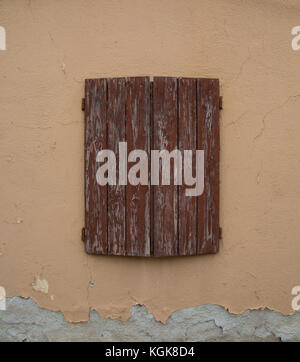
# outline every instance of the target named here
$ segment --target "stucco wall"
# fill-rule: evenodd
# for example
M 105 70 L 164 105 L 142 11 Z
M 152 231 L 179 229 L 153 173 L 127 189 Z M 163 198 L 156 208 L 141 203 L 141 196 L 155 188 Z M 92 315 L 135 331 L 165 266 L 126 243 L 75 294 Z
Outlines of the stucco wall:
M 39 308 L 31 299 L 27 300 L 17 297 L 7 299 L 7 311 L 0 313 L 0 341 L 18 341 L 22 342 L 43 341 L 79 341 L 118 342 L 122 341 L 171 342 L 225 341 L 300 341 L 300 313 L 284 316 L 277 312 L 266 310 L 248 310 L 238 315 L 231 314 L 222 307 L 213 305 L 204 305 L 178 310 L 172 314 L 164 324 L 155 320 L 154 316 L 148 313 L 145 306 L 138 305 L 132 306 L 130 318 L 125 322 L 115 319 L 101 317 L 97 312 L 91 310 L 88 323 L 68 323 L 60 312 L 54 312 Z
M 41 307 L 56 311 L 60 310 L 69 321 L 88 321 L 90 306 L 104 317 L 128 319 L 133 304 L 143 304 L 159 321 L 166 321 L 170 313 L 180 309 L 208 303 L 223 306 L 233 313 L 241 313 L 247 309 L 267 308 L 287 314 L 291 313 L 291 288 L 300 284 L 300 225 L 299 221 L 300 199 L 300 53 L 291 49 L 291 28 L 300 23 L 300 1 L 174 0 L 113 1 L 71 0 L 1 0 L 0 5 L 0 25 L 5 27 L 7 34 L 7 51 L 0 51 L 0 162 L 1 166 L 0 191 L 0 285 L 5 287 L 8 296 L 32 297 Z M 160 75 L 220 78 L 224 107 L 221 116 L 221 223 L 223 235 L 219 255 L 160 259 L 88 256 L 84 251 L 80 236 L 84 220 L 83 175 L 83 139 L 84 125 L 81 105 L 85 78 L 136 75 Z

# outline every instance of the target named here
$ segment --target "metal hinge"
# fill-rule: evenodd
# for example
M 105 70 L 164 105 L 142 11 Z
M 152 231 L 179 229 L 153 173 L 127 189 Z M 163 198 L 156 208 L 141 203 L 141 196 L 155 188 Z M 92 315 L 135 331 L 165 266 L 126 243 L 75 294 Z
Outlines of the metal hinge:
M 223 98 L 221 95 L 219 98 L 219 109 L 222 110 L 223 108 Z
M 83 111 L 85 111 L 85 98 L 82 98 L 82 102 L 81 109 Z
M 222 229 L 223 228 L 219 227 L 219 239 L 222 239 Z
M 85 241 L 86 235 L 86 231 L 84 227 L 82 229 L 81 238 L 84 243 Z

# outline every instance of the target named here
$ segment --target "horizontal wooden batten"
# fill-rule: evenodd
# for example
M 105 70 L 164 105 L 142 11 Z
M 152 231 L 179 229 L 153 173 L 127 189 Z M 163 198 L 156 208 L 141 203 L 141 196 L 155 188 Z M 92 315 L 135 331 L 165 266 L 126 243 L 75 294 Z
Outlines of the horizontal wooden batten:
M 218 79 L 154 77 L 153 82 L 147 77 L 129 77 L 125 78 L 91 79 L 85 80 L 85 97 L 81 107 L 85 113 L 85 226 L 83 236 L 87 253 L 93 254 L 108 255 L 156 257 L 197 255 L 217 252 L 219 247 L 219 110 L 221 106 L 219 94 L 219 83 Z M 199 196 L 186 196 L 186 191 L 190 186 L 175 183 L 174 165 L 171 161 L 169 185 L 151 185 L 151 150 L 179 150 L 184 157 L 184 150 L 204 150 L 204 192 Z M 127 159 L 128 154 L 133 150 L 144 150 L 148 156 L 148 184 L 133 185 L 127 182 L 111 185 L 100 186 L 97 182 L 96 175 L 99 164 L 96 159 L 98 151 L 109 149 L 116 153 L 116 165 L 123 164 L 124 160 L 120 160 L 119 149 L 120 141 L 127 147 L 126 172 L 136 163 Z M 196 174 L 195 161 L 189 166 L 192 176 Z M 118 181 L 121 176 L 118 165 L 115 173 Z

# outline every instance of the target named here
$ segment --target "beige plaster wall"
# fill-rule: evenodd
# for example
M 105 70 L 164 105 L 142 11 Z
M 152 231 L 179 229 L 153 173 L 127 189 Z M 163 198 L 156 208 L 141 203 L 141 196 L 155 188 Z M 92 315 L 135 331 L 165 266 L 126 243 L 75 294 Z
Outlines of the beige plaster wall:
M 102 315 L 127 320 L 132 304 L 143 304 L 162 322 L 175 310 L 205 303 L 220 304 L 235 314 L 250 309 L 267 307 L 287 314 L 291 312 L 291 288 L 300 282 L 300 53 L 291 49 L 291 28 L 300 24 L 300 1 L 176 0 L 125 0 L 121 1 L 87 0 L 0 0 L 0 25 L 7 29 L 7 50 L 0 53 L 0 285 L 5 287 L 8 296 L 33 297 L 42 308 L 61 310 L 69 321 L 87 321 L 90 307 Z M 89 256 L 85 253 L 80 237 L 84 219 L 83 174 L 83 142 L 84 122 L 81 107 L 85 78 L 136 75 L 163 75 L 219 78 L 224 102 L 221 119 L 221 222 L 223 237 L 219 254 L 212 256 L 154 259 Z

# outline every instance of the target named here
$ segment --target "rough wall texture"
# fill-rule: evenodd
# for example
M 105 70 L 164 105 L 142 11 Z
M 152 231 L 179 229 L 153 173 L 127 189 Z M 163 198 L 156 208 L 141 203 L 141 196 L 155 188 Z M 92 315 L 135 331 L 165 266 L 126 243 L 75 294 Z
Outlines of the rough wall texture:
M 0 0 L 0 25 L 7 29 L 7 51 L 0 51 L 0 165 L 1 169 L 0 188 L 0 282 L 9 296 L 31 297 L 43 308 L 62 312 L 69 321 L 88 321 L 90 307 L 104 317 L 128 319 L 133 304 L 141 304 L 160 321 L 166 321 L 171 313 L 177 310 L 203 304 L 222 305 L 232 313 L 241 313 L 248 309 L 268 308 L 287 314 L 291 313 L 291 288 L 300 284 L 300 225 L 299 221 L 300 199 L 300 129 L 299 125 L 300 103 L 300 53 L 291 49 L 291 28 L 300 23 L 300 1 L 285 0 L 242 1 L 228 0 L 130 0 L 124 1 L 60 0 Z M 84 127 L 81 109 L 85 78 L 138 75 L 160 75 L 220 78 L 224 107 L 221 117 L 221 208 L 220 221 L 223 228 L 223 237 L 219 255 L 152 260 L 85 255 L 80 236 L 84 218 L 83 179 L 83 141 Z M 259 316 L 261 312 L 247 312 L 235 320 L 242 320 L 248 315 Z M 222 331 L 207 321 L 218 338 Z M 76 326 L 67 327 L 58 315 L 60 325 L 76 330 Z M 137 308 L 135 313 L 145 313 L 143 309 Z M 93 312 L 92 319 L 102 320 Z M 225 314 L 223 308 L 211 307 Z M 163 327 L 149 319 L 158 329 Z
M 148 313 L 144 306 L 136 305 L 132 307 L 130 318 L 125 322 L 108 318 L 104 320 L 96 311 L 91 311 L 89 323 L 69 324 L 60 312 L 53 312 L 41 309 L 30 299 L 26 300 L 15 296 L 7 301 L 7 311 L 0 313 L 0 341 L 111 341 L 115 342 L 120 341 L 174 341 L 185 342 L 208 341 L 300 341 L 300 313 L 289 316 L 285 316 L 279 313 L 268 310 L 252 311 L 248 310 L 240 315 L 232 315 L 222 307 L 214 305 L 205 305 L 188 308 L 174 312 L 168 319 L 165 324 L 156 321 L 153 315 Z

